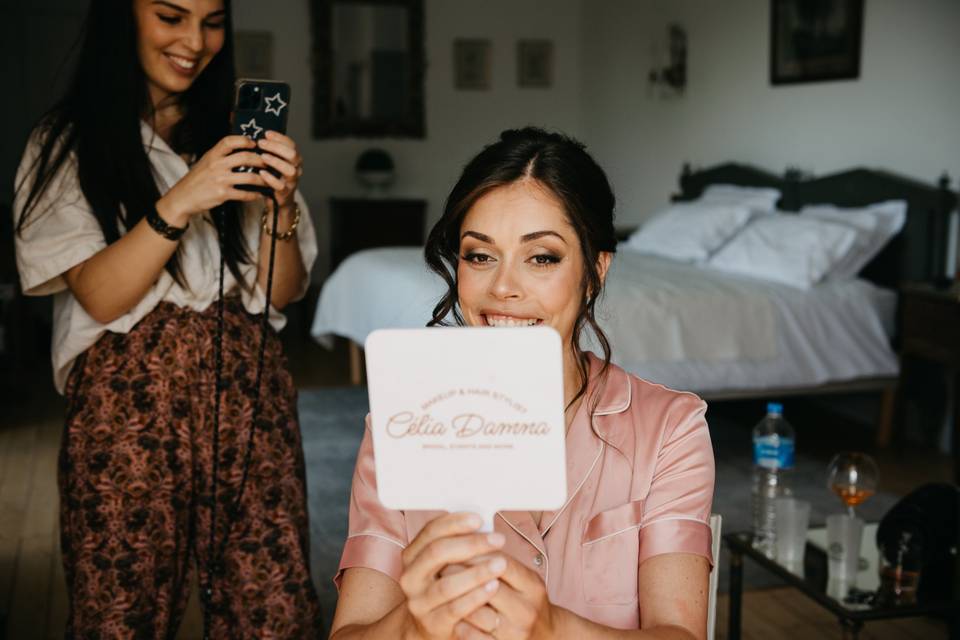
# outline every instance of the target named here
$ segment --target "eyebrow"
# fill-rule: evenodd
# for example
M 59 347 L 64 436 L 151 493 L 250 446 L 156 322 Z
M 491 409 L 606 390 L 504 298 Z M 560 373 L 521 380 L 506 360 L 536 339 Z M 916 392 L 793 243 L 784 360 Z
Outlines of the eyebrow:
M 166 0 L 153 0 L 152 4 L 164 6 L 172 10 L 185 14 L 189 14 L 191 10 Z M 214 11 L 205 16 L 207 18 L 214 17 L 218 17 L 226 13 L 226 9 L 219 9 L 221 10 Z
M 543 230 L 522 235 L 520 239 L 524 243 L 533 241 L 546 236 L 553 236 L 559 239 L 567 245 L 566 241 L 561 235 L 554 231 L 548 230 Z M 482 233 L 468 230 L 462 234 L 461 239 L 468 237 L 472 237 L 489 244 L 496 245 L 494 239 Z

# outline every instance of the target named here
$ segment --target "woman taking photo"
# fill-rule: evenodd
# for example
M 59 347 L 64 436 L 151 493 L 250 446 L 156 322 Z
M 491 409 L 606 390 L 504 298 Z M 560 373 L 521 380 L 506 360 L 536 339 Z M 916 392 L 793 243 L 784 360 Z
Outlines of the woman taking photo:
M 616 244 L 613 222 L 614 198 L 604 172 L 575 140 L 535 129 L 505 132 L 466 166 L 426 244 L 426 261 L 448 283 L 448 292 L 435 309 L 432 325 L 452 315 L 457 324 L 475 326 L 550 325 L 563 339 L 568 500 L 559 512 L 499 512 L 493 534 L 476 533 L 481 523 L 476 515 L 393 511 L 378 502 L 371 435 L 368 427 L 361 445 L 352 486 L 349 531 L 337 578 L 341 594 L 333 623 L 333 638 L 404 638 L 428 640 L 455 638 L 539 639 L 624 638 L 705 638 L 711 549 L 710 519 L 715 465 L 701 399 L 646 382 L 611 364 L 609 346 L 593 315 Z M 589 327 L 603 351 L 602 357 L 580 351 L 581 332 Z
M 262 637 L 305 638 L 319 634 L 319 608 L 309 572 L 309 540 L 303 460 L 294 389 L 276 332 L 285 322 L 278 310 L 304 293 L 317 248 L 309 215 L 296 190 L 303 165 L 293 140 L 272 131 L 258 141 L 228 134 L 234 82 L 230 3 L 226 0 L 92 0 L 73 82 L 63 99 L 40 121 L 26 147 L 16 182 L 17 261 L 23 290 L 31 295 L 54 295 L 53 365 L 56 388 L 67 396 L 68 412 L 60 453 L 61 543 L 69 596 L 68 637 L 174 637 L 197 570 L 207 635 L 217 638 Z M 272 235 L 277 240 L 260 394 L 256 374 Z M 273 217 L 273 201 L 239 186 L 265 187 L 275 193 L 278 218 Z

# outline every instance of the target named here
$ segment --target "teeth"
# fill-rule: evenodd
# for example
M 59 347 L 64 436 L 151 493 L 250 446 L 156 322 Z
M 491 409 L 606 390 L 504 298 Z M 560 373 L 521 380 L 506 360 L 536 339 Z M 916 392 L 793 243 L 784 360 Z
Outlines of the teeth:
M 196 61 L 195 61 L 177 56 L 168 54 L 171 59 L 178 65 L 186 69 L 192 69 L 196 66 Z
M 515 318 L 508 316 L 494 316 L 486 315 L 486 321 L 487 325 L 493 327 L 522 327 L 533 326 L 539 323 L 539 319 L 525 319 Z

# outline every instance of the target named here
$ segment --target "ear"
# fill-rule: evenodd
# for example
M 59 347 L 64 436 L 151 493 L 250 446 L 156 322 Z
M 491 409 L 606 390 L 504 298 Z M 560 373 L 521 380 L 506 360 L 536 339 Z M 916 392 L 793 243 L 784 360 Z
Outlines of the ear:
M 613 257 L 613 252 L 607 251 L 601 251 L 598 255 L 596 265 L 601 284 L 603 285 Z

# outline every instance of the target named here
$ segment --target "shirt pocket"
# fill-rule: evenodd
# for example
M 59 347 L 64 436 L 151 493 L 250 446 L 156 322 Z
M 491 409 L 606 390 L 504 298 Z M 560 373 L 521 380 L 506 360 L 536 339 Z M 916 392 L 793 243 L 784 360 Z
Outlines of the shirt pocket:
M 583 533 L 581 555 L 584 594 L 587 604 L 609 605 L 614 604 L 630 604 L 637 600 L 638 561 L 639 555 L 639 528 L 643 511 L 643 499 L 600 512 L 589 520 Z

